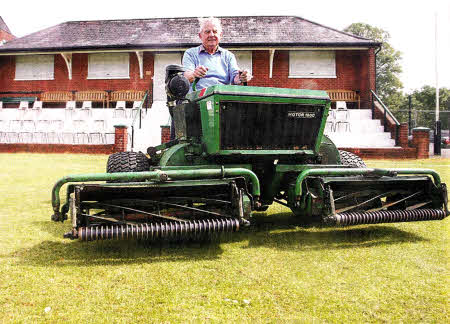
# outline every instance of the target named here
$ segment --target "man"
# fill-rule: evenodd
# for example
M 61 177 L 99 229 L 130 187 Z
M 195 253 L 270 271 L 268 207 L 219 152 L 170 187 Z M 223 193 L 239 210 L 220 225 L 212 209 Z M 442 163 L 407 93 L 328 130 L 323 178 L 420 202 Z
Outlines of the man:
M 200 79 L 197 84 L 196 88 L 197 90 L 218 84 L 233 84 L 237 85 L 251 80 L 253 76 L 247 71 L 242 71 L 238 68 L 235 56 L 231 52 L 220 47 L 219 44 L 222 37 L 222 27 L 219 19 L 210 16 L 210 18 L 200 19 L 200 28 L 199 37 L 202 43 L 200 46 L 188 49 L 184 54 L 183 59 L 183 65 L 187 70 L 184 74 L 187 79 L 192 83 L 196 78 Z
M 200 19 L 200 30 L 198 35 L 202 43 L 200 46 L 188 49 L 184 54 L 183 59 L 183 65 L 187 70 L 184 74 L 191 84 L 191 92 L 192 90 L 192 84 L 196 78 L 200 78 L 195 88 L 197 90 L 218 84 L 231 84 L 238 85 L 251 80 L 252 76 L 247 70 L 242 71 L 238 68 L 235 56 L 231 52 L 220 47 L 219 45 L 222 35 L 222 27 L 219 19 L 210 16 L 210 18 Z M 173 119 L 172 117 L 170 139 L 175 140 L 175 132 Z

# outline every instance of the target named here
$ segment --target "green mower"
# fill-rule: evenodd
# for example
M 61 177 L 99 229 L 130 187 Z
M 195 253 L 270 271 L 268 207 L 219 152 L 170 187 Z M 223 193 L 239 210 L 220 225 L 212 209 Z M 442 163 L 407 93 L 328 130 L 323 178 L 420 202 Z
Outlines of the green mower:
M 304 222 L 323 222 L 332 226 L 432 220 L 440 220 L 449 215 L 446 186 L 435 171 L 424 169 L 369 169 L 359 157 L 349 152 L 339 151 L 324 132 L 331 101 L 325 91 L 259 87 L 219 85 L 188 93 L 190 83 L 184 78 L 182 67 L 171 65 L 166 68 L 166 91 L 168 95 L 168 106 L 175 124 L 176 140 L 154 147 L 149 147 L 146 154 L 139 152 L 119 152 L 109 156 L 106 173 L 65 176 L 56 183 L 52 191 L 53 221 L 64 221 L 70 216 L 72 229 L 65 237 L 84 241 L 114 239 L 177 240 L 202 238 L 224 232 L 234 232 L 252 223 L 252 211 L 265 211 L 271 204 L 276 203 L 286 206 Z M 60 190 L 67 183 L 66 201 L 61 207 Z

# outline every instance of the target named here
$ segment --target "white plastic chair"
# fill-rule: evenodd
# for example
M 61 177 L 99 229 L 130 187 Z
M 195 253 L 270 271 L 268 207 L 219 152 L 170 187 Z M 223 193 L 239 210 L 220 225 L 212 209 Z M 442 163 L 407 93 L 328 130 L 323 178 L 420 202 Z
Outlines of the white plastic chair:
M 350 130 L 349 113 L 345 101 L 337 101 L 336 103 L 335 118 L 335 131 L 339 131 L 340 129 L 340 125 L 345 125 L 345 131 L 350 131 L 351 129 Z
M 133 103 L 133 107 L 131 108 L 135 109 L 140 108 L 142 101 L 134 101 Z
M 328 115 L 326 123 L 325 130 L 327 133 L 336 131 L 335 130 L 335 126 L 336 118 L 335 109 L 330 109 L 329 111 L 329 115 Z
M 65 110 L 64 112 L 66 121 L 68 118 L 69 120 L 72 119 L 75 113 L 76 105 L 76 101 L 67 101 L 66 104 Z
M 76 101 L 67 101 L 66 104 L 66 109 L 70 110 L 74 110 L 76 107 Z
M 28 110 L 29 108 L 29 102 L 27 101 L 20 101 L 19 108 L 21 110 Z
M 82 109 L 92 109 L 92 101 L 83 101 L 82 106 L 81 110 Z
M 106 144 L 106 121 L 103 119 L 96 119 L 98 120 L 93 120 L 91 126 L 92 124 L 90 135 L 90 139 L 92 144 Z
M 0 119 L 0 143 L 6 143 L 6 136 L 8 128 L 8 121 Z
M 22 128 L 22 120 L 15 119 L 9 121 L 8 124 L 5 136 L 5 142 L 8 143 L 19 143 L 19 134 Z
M 35 127 L 35 121 L 33 120 L 23 120 L 21 130 L 19 133 L 19 142 L 22 143 L 33 143 L 34 141 Z
M 74 132 L 73 140 L 74 144 L 89 144 L 91 141 L 91 139 L 88 127 L 88 122 L 85 120 L 73 120 L 73 134 Z
M 51 123 L 50 120 L 37 120 L 36 123 L 35 131 L 33 135 L 33 142 L 36 143 L 42 143 L 47 144 L 49 141 L 49 131 Z
M 79 113 L 77 119 L 89 119 L 92 115 L 92 101 L 83 101 L 81 109 L 80 108 Z
M 137 114 L 141 105 L 142 101 L 134 101 L 133 103 L 133 107 L 130 109 L 128 109 L 127 117 L 131 119 L 133 119 Z M 141 113 L 143 115 L 144 115 L 144 111 L 142 108 Z
M 113 117 L 114 118 L 125 118 L 127 117 L 126 110 L 126 101 L 117 101 L 114 112 Z
M 35 101 L 33 104 L 32 109 L 35 110 L 42 110 L 43 106 L 43 102 L 41 101 Z
M 336 104 L 336 109 L 343 109 L 347 110 L 347 106 L 345 101 L 337 101 Z
M 64 143 L 64 121 L 62 120 L 50 120 L 49 128 L 47 132 L 47 137 L 48 143 L 55 144 L 59 144 Z M 67 141 L 71 143 L 72 145 L 72 141 L 73 135 L 69 134 L 70 140 Z

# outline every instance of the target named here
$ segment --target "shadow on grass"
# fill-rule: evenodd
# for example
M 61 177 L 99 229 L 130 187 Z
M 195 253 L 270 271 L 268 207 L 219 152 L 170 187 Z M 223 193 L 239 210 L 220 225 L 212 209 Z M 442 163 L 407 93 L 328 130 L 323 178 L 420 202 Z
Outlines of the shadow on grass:
M 257 215 L 254 221 L 253 230 L 254 234 L 249 236 L 249 245 L 245 248 L 256 248 L 261 246 L 279 249 L 292 249 L 313 250 L 334 249 L 361 248 L 392 244 L 418 242 L 428 241 L 428 240 L 416 234 L 399 229 L 390 225 L 362 225 L 358 227 L 332 227 L 326 226 L 320 223 L 316 223 L 305 225 L 297 218 L 289 213 L 279 213 L 281 214 L 263 215 Z
M 132 240 L 128 241 L 109 241 L 85 242 L 65 240 L 61 240 L 62 235 L 68 229 L 67 224 L 56 223 L 43 221 L 33 223 L 59 240 L 57 241 L 44 241 L 30 248 L 16 251 L 11 256 L 19 259 L 20 263 L 37 266 L 46 266 L 50 265 L 63 267 L 68 266 L 117 265 L 141 263 L 210 260 L 218 258 L 223 252 L 220 244 L 225 243 L 249 241 L 247 245 L 242 248 L 253 248 L 264 247 L 287 250 L 316 250 L 358 248 L 401 243 L 426 241 L 427 240 L 415 234 L 387 225 L 371 225 L 355 228 L 332 228 L 323 226 L 319 224 L 304 225 L 290 213 L 270 214 L 258 213 L 254 216 L 251 228 L 235 233 L 228 233 L 200 242 L 148 242 Z
M 133 240 L 128 241 L 100 241 L 92 242 L 70 241 L 44 241 L 30 248 L 19 250 L 15 252 L 10 256 L 18 259 L 19 263 L 35 266 L 53 266 L 60 267 L 73 266 L 112 265 L 137 264 L 159 262 L 168 262 L 192 260 L 201 260 L 216 259 L 223 251 L 220 247 L 219 242 L 215 242 L 211 240 L 204 242 L 192 242 L 174 243 L 168 242 L 152 243 Z

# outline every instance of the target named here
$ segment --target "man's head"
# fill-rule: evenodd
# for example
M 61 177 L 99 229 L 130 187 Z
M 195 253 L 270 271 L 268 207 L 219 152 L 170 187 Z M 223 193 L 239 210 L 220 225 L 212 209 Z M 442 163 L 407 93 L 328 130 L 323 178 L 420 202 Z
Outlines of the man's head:
M 199 19 L 200 26 L 199 37 L 201 40 L 203 45 L 208 52 L 213 52 L 218 46 L 222 36 L 222 28 L 219 18 L 210 17 L 208 18 L 203 18 Z

